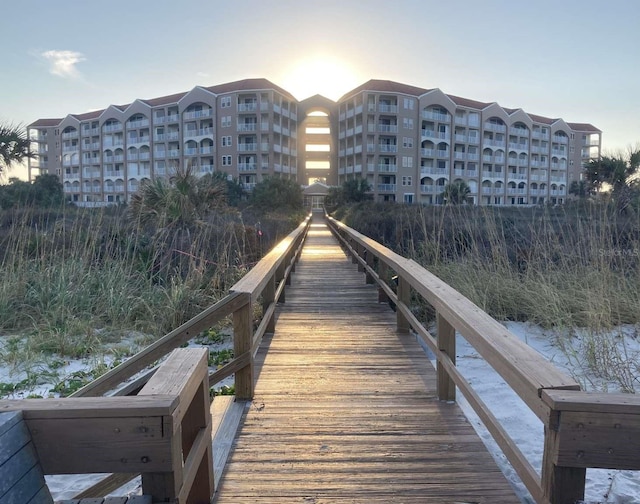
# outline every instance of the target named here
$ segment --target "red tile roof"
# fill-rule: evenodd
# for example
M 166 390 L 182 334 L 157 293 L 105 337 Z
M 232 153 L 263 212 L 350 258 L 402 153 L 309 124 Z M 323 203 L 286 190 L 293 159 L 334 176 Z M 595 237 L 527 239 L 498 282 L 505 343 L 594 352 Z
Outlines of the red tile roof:
M 481 110 L 492 104 L 490 103 L 482 102 L 461 97 L 452 95 L 447 95 L 455 104 L 459 106 L 473 108 Z

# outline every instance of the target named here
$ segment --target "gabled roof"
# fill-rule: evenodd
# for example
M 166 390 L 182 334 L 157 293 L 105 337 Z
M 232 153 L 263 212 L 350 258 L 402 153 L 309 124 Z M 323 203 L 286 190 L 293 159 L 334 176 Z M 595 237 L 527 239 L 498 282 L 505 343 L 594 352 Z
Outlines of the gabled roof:
M 102 110 L 97 110 L 88 112 L 83 114 L 69 114 L 71 115 L 77 119 L 81 121 L 85 120 L 94 119 L 98 118 L 104 111 L 106 109 L 100 109 Z
M 178 93 L 161 97 L 149 99 L 141 99 L 141 101 L 152 107 L 170 104 L 177 103 L 183 97 L 188 93 L 186 92 Z
M 567 123 L 571 128 L 573 130 L 577 131 L 590 132 L 594 132 L 601 133 L 602 131 L 592 125 L 588 123 Z
M 216 85 L 204 88 L 216 94 L 221 94 L 238 91 L 243 91 L 267 89 L 272 89 L 282 94 L 291 100 L 296 101 L 298 100 L 287 91 L 264 78 L 251 78 L 233 82 Z
M 391 93 L 398 93 L 416 96 L 417 97 L 427 93 L 431 89 L 427 89 L 400 83 L 388 80 L 371 79 L 362 85 L 349 92 L 340 98 L 338 101 L 341 101 L 349 97 L 364 91 L 386 92 Z
M 493 103 L 482 102 L 461 97 L 452 95 L 447 95 L 455 104 L 459 106 L 473 108 L 481 110 L 492 104 Z
M 56 126 L 63 120 L 62 118 L 56 119 L 50 118 L 52 119 L 39 119 L 32 123 L 27 126 L 29 127 L 49 127 Z

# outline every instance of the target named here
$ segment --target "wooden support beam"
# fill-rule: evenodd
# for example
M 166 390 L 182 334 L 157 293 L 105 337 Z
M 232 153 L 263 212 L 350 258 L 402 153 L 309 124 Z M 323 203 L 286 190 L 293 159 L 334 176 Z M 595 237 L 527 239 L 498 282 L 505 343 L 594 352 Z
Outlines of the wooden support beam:
M 397 297 L 398 304 L 403 304 L 408 307 L 410 306 L 410 297 L 411 299 L 410 285 L 402 276 L 398 276 Z M 410 329 L 410 325 L 408 320 L 399 308 L 396 310 L 397 322 L 397 328 L 400 333 L 408 333 Z
M 456 357 L 456 351 L 455 328 L 439 313 L 437 313 L 437 339 L 439 351 L 445 353 L 451 362 L 455 365 Z M 439 399 L 445 401 L 455 401 L 456 395 L 455 383 L 448 373 L 445 367 L 438 360 L 437 367 L 437 373 L 438 395 Z
M 246 305 L 233 313 L 234 341 L 234 351 L 235 355 L 241 355 L 247 352 L 251 353 L 253 343 L 253 315 L 251 305 Z M 254 362 L 253 355 L 251 354 L 249 364 L 235 373 L 235 394 L 238 399 L 249 400 L 253 399 L 254 377 Z

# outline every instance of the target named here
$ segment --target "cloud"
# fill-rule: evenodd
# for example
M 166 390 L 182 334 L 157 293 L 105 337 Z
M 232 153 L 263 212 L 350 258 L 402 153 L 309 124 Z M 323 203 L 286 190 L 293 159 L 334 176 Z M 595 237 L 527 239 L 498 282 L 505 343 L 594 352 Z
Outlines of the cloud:
M 77 64 L 86 60 L 83 54 L 75 51 L 63 50 L 48 50 L 39 54 L 49 63 L 49 72 L 54 75 L 64 78 L 76 78 L 80 77 L 80 73 L 76 67 Z

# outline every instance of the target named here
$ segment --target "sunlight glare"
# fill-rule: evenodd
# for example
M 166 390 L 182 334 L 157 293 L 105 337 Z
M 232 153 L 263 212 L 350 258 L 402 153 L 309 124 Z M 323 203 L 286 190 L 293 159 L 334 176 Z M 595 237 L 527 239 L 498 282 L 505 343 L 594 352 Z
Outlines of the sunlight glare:
M 345 62 L 335 58 L 320 55 L 299 60 L 286 70 L 281 86 L 288 90 L 300 100 L 319 94 L 332 100 L 337 100 L 347 92 L 361 84 L 357 71 Z

